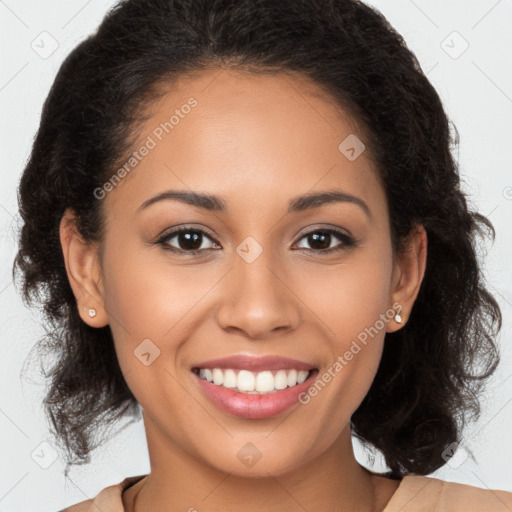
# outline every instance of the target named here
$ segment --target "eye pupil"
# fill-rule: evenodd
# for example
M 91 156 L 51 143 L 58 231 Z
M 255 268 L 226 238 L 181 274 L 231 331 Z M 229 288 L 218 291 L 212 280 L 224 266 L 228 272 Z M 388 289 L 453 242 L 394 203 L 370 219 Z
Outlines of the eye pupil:
M 182 249 L 189 250 L 198 250 L 201 246 L 201 233 L 188 231 L 179 233 L 178 237 L 178 241 L 179 245 Z
M 328 249 L 330 245 L 330 237 L 331 235 L 327 233 L 317 232 L 318 233 L 313 233 L 308 236 L 309 239 L 314 241 L 315 242 L 317 242 L 322 239 L 324 243 L 320 243 L 320 247 L 315 247 L 314 243 L 312 245 L 312 247 L 319 249 L 319 250 Z M 325 240 L 327 240 L 327 243 L 325 243 Z

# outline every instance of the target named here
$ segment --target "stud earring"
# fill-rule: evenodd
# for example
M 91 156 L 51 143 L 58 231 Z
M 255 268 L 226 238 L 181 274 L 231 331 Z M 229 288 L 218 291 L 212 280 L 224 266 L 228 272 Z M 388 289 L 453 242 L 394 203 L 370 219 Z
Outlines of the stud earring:
M 91 318 L 96 316 L 96 310 L 92 308 L 89 308 L 85 307 L 85 309 L 88 313 L 89 317 L 91 317 Z
M 398 324 L 402 323 L 401 308 L 401 306 L 396 313 L 394 317 L 394 319 Z

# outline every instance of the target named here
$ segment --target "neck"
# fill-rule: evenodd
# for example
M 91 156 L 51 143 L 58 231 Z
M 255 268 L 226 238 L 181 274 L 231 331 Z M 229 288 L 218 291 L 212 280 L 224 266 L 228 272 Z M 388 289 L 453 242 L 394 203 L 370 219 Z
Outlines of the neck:
M 242 509 L 246 512 L 275 512 L 285 510 L 315 510 L 377 512 L 383 509 L 400 483 L 373 474 L 361 466 L 354 457 L 349 428 L 345 429 L 336 441 L 324 453 L 301 466 L 284 472 L 255 477 L 238 475 L 220 471 L 209 464 L 191 456 L 145 419 L 151 467 L 150 474 L 123 494 L 123 504 L 126 512 L 141 512 L 145 510 L 165 510 L 169 512 L 204 510 L 211 512 L 234 512 Z

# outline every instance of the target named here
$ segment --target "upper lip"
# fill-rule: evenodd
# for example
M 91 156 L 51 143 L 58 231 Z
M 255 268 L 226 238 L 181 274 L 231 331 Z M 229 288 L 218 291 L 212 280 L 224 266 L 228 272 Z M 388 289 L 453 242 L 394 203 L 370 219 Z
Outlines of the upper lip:
M 257 372 L 267 370 L 293 369 L 300 370 L 310 370 L 315 369 L 314 365 L 298 360 L 280 356 L 264 356 L 262 357 L 246 355 L 236 355 L 197 363 L 193 365 L 193 368 L 207 368 L 242 369 Z

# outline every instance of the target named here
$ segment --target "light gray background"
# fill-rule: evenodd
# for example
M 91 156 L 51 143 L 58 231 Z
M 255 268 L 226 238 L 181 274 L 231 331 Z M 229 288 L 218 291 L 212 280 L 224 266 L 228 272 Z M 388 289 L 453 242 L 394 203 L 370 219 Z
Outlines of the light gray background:
M 149 463 L 142 421 L 129 427 L 111 442 L 97 450 L 90 465 L 73 469 L 68 480 L 63 477 L 63 463 L 59 458 L 52 463 L 52 448 L 42 443 L 51 440 L 40 404 L 44 387 L 42 382 L 20 382 L 20 370 L 29 350 L 43 331 L 38 311 L 25 309 L 11 281 L 10 271 L 16 248 L 15 231 L 18 224 L 16 188 L 36 131 L 43 102 L 62 60 L 79 42 L 96 28 L 113 0 L 68 1 L 0 0 L 0 42 L 1 46 L 0 101 L 2 116 L 0 139 L 1 148 L 0 227 L 0 338 L 0 512 L 28 511 L 55 512 L 61 508 L 94 496 L 104 487 L 118 482 L 127 476 L 148 473 Z M 488 388 L 480 421 L 466 431 L 464 445 L 476 455 L 476 464 L 460 450 L 455 461 L 430 476 L 486 488 L 512 490 L 512 443 L 510 439 L 512 420 L 512 272 L 510 263 L 512 258 L 512 180 L 511 165 L 512 147 L 510 123 L 512 112 L 512 0 L 389 0 L 373 2 L 403 36 L 441 96 L 449 115 L 456 125 L 461 139 L 458 157 L 465 189 L 471 196 L 471 204 L 491 219 L 497 231 L 497 241 L 489 250 L 485 265 L 488 282 L 502 308 L 504 324 L 499 341 L 502 348 L 502 364 Z M 356 452 L 360 462 L 368 466 L 366 455 L 355 441 Z M 374 469 L 379 471 L 383 468 L 378 459 Z

